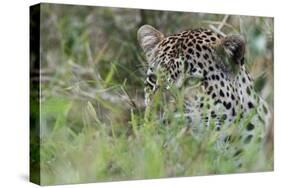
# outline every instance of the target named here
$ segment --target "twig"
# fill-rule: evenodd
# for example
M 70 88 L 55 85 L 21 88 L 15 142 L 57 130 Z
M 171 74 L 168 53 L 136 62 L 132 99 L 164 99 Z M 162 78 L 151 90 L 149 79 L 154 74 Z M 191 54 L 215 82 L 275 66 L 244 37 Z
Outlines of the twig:
M 221 30 L 225 24 L 226 25 L 228 24 L 226 22 L 229 17 L 229 15 L 225 15 L 222 21 L 220 22 L 215 22 L 217 25 L 219 23 L 218 27 L 216 27 L 212 24 L 209 24 L 209 26 L 212 30 L 221 35 L 225 37 L 226 36 Z
M 204 20 L 206 21 L 201 21 L 204 23 L 214 25 L 220 25 L 221 23 L 221 21 L 214 21 Z M 237 31 L 237 29 L 230 24 L 226 23 L 223 25 L 227 27 L 230 29 Z
M 127 92 L 124 88 L 125 87 L 121 86 L 121 90 L 125 93 L 128 98 L 129 101 L 133 107 L 133 108 L 137 108 L 137 106 L 133 99 L 129 96 Z
M 210 26 L 209 24 L 210 29 L 219 34 L 223 36 L 224 37 L 227 35 L 225 34 L 221 31 L 219 30 L 214 26 L 210 24 Z
M 225 15 L 222 21 L 218 27 L 218 30 L 222 31 L 221 30 L 225 24 L 227 20 L 229 17 L 229 15 Z

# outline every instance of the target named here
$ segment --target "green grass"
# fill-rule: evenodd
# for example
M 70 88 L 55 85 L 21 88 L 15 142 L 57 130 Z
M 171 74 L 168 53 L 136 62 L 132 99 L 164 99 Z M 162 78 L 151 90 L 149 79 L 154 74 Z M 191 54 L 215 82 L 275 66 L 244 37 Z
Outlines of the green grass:
M 166 33 L 181 31 L 185 28 L 208 27 L 204 21 L 221 21 L 225 15 L 192 14 L 165 12 L 158 11 L 152 12 L 146 11 L 142 12 L 135 10 L 118 11 L 114 9 L 69 6 L 63 5 L 43 5 L 41 17 L 41 34 L 42 38 L 41 71 L 41 138 L 40 159 L 36 157 L 35 162 L 40 163 L 42 184 L 61 184 L 119 180 L 189 176 L 243 172 L 269 171 L 273 169 L 273 149 L 272 137 L 261 151 L 258 144 L 251 144 L 247 149 L 247 154 L 242 158 L 245 162 L 242 168 L 238 169 L 235 164 L 226 154 L 217 150 L 214 145 L 218 135 L 212 131 L 206 131 L 199 137 L 194 137 L 186 126 L 185 118 L 173 118 L 173 110 L 161 100 L 161 96 L 155 98 L 155 106 L 148 111 L 144 109 L 143 104 L 144 57 L 136 39 L 136 33 L 139 26 L 144 23 L 152 24 Z M 228 21 L 228 26 L 223 28 L 223 32 L 230 33 L 236 31 L 243 31 L 249 42 L 247 50 L 248 67 L 255 79 L 258 92 L 273 106 L 273 95 L 272 31 L 265 31 L 266 26 L 273 26 L 272 18 L 257 18 L 232 16 Z M 256 39 L 268 40 L 266 46 L 256 46 Z M 158 117 L 165 113 L 169 123 L 163 121 Z M 31 145 L 39 144 L 31 141 Z M 239 19 L 243 21 L 240 25 Z
M 127 123 L 118 123 L 118 120 L 111 119 L 106 123 L 100 119 L 97 110 L 90 101 L 86 102 L 81 107 L 76 106 L 78 102 L 71 100 L 54 97 L 42 103 L 42 120 L 48 121 L 42 127 L 53 125 L 41 138 L 41 156 L 42 184 L 74 183 L 104 181 L 170 177 L 233 173 L 238 172 L 244 172 L 267 171 L 272 170 L 273 156 L 271 150 L 268 154 L 266 149 L 258 152 L 259 144 L 252 144 L 247 149 L 247 155 L 243 157 L 244 165 L 241 169 L 237 168 L 234 160 L 223 153 L 218 151 L 214 145 L 219 136 L 213 131 L 207 131 L 203 133 L 199 140 L 192 136 L 190 131 L 185 128 L 184 120 L 171 118 L 169 124 L 160 122 L 156 109 L 151 109 L 147 118 L 144 113 L 142 113 L 132 110 L 127 114 L 129 117 Z M 83 117 L 81 127 L 78 131 L 74 119 Z M 107 114 L 115 114 L 115 110 L 123 110 L 118 108 L 109 110 Z M 78 111 L 77 107 L 82 109 Z

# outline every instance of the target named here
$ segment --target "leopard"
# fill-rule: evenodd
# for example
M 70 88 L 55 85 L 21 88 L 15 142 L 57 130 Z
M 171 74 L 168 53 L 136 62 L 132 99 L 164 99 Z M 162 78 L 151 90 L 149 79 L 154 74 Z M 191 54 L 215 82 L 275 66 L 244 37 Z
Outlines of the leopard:
M 183 103 L 182 106 L 184 110 L 183 116 L 191 127 L 194 134 L 211 128 L 215 132 L 220 132 L 217 144 L 218 148 L 228 148 L 236 139 L 236 145 L 228 149 L 228 153 L 233 157 L 241 156 L 245 149 L 244 146 L 250 143 L 258 142 L 262 143 L 272 122 L 272 114 L 268 104 L 255 90 L 253 80 L 247 69 L 245 57 L 246 47 L 246 39 L 240 34 L 234 34 L 224 35 L 211 29 L 205 28 L 188 29 L 176 34 L 166 36 L 151 25 L 142 25 L 137 32 L 137 37 L 139 44 L 143 51 L 146 61 L 147 68 L 144 81 L 144 98 L 146 107 L 152 106 L 155 93 L 163 87 L 165 91 L 178 90 L 182 92 Z M 229 129 L 234 126 L 236 131 L 225 131 Z M 242 166 L 241 161 L 238 166 Z

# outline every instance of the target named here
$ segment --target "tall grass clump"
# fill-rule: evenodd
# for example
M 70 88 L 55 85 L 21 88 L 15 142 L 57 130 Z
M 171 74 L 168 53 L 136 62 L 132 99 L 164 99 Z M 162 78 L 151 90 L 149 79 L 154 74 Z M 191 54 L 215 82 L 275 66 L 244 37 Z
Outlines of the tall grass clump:
M 219 135 L 210 129 L 205 131 L 198 137 L 194 136 L 188 121 L 184 118 L 181 97 L 176 102 L 179 114 L 178 118 L 174 118 L 174 107 L 167 102 L 167 95 L 163 92 L 156 93 L 153 104 L 149 109 L 144 107 L 143 81 L 147 64 L 136 39 L 137 29 L 143 24 L 149 24 L 153 25 L 165 33 L 175 33 L 188 28 L 205 27 L 212 27 L 219 28 L 221 32 L 230 33 L 240 32 L 247 37 L 247 66 L 254 78 L 257 91 L 269 104 L 273 108 L 273 74 L 272 51 L 273 31 L 265 28 L 273 27 L 273 19 L 267 18 L 189 13 L 94 7 L 47 4 L 43 4 L 41 16 L 41 94 L 40 102 L 41 108 L 40 159 L 34 159 L 40 164 L 42 184 L 51 184 L 74 183 L 167 177 L 203 175 L 242 172 L 269 171 L 273 169 L 273 150 L 272 135 L 269 135 L 264 147 L 261 151 L 258 144 L 252 144 L 244 158 L 245 164 L 242 168 L 238 169 L 235 163 L 224 153 L 213 147 Z

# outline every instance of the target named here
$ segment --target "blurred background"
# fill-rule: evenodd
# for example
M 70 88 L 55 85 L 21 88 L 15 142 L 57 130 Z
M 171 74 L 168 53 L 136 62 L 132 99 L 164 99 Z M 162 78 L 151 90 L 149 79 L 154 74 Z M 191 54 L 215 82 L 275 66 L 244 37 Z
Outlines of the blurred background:
M 191 138 L 177 139 L 176 135 L 182 129 L 178 128 L 171 130 L 167 128 L 156 129 L 157 123 L 153 121 L 146 123 L 143 117 L 143 84 L 146 65 L 144 55 L 138 44 L 136 35 L 138 28 L 144 24 L 150 24 L 162 32 L 167 36 L 188 29 L 201 27 L 208 28 L 227 34 L 241 33 L 247 40 L 246 59 L 247 67 L 254 79 L 257 92 L 266 100 L 273 111 L 273 18 L 231 15 L 227 15 L 148 10 L 48 4 L 41 4 L 40 33 L 40 51 L 41 101 L 40 159 L 34 158 L 34 163 L 40 164 L 41 170 L 41 180 L 43 184 L 55 184 L 134 179 L 214 174 L 236 172 L 235 167 L 229 161 L 222 159 L 219 163 L 213 164 L 214 159 L 217 155 L 216 151 L 209 151 L 208 147 L 197 147 L 201 144 Z M 273 170 L 273 147 L 271 142 L 267 149 L 266 155 L 259 156 L 249 156 L 249 161 L 243 171 L 262 171 Z M 150 125 L 143 128 L 144 123 Z M 31 127 L 32 131 L 37 127 Z

